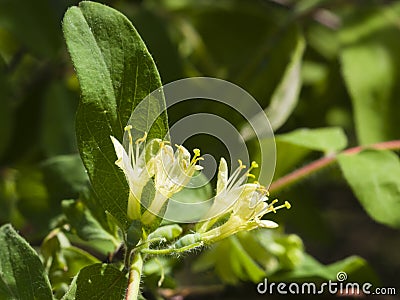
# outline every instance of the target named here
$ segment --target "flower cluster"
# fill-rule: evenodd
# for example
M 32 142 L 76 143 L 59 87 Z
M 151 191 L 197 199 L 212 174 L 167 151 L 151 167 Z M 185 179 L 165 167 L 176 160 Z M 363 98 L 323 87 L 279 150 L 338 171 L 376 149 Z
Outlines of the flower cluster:
M 147 135 L 133 142 L 130 130 L 132 126 L 127 126 L 125 130 L 130 138 L 127 152 L 115 137 L 111 137 L 117 156 L 116 165 L 123 170 L 130 187 L 130 194 L 127 211 L 128 217 L 133 220 L 139 220 L 145 225 L 150 225 L 158 216 L 162 216 L 169 199 L 187 185 L 195 172 L 203 168 L 196 163 L 202 159 L 199 149 L 194 149 L 194 157 L 182 146 L 177 144 L 175 152 L 168 142 L 155 139 L 145 144 Z M 259 166 L 254 161 L 248 170 L 239 159 L 239 167 L 229 176 L 227 162 L 221 157 L 218 173 L 216 195 L 211 206 L 204 217 L 204 221 L 197 223 L 191 238 L 184 237 L 178 240 L 176 244 L 183 247 L 186 240 L 193 242 L 193 236 L 197 242 L 210 243 L 217 241 L 244 230 L 248 231 L 258 228 L 274 228 L 278 226 L 274 221 L 261 219 L 264 215 L 283 207 L 290 208 L 290 204 L 286 202 L 278 207 L 273 207 L 277 200 L 268 202 L 268 190 L 257 181 L 248 184 L 248 178 L 255 178 L 251 171 Z M 140 205 L 144 188 L 150 180 L 154 183 L 155 191 L 153 199 L 147 202 L 147 209 L 141 214 Z
M 239 166 L 229 178 L 227 164 L 224 158 L 221 158 L 218 175 L 217 184 L 217 194 L 212 205 L 207 214 L 210 218 L 206 221 L 198 225 L 197 232 L 205 243 L 212 242 L 223 239 L 240 231 L 249 231 L 258 228 L 277 228 L 278 224 L 270 220 L 262 220 L 262 217 L 269 212 L 276 212 L 276 210 L 285 207 L 290 209 L 290 205 L 287 201 L 282 205 L 274 208 L 274 204 L 279 200 L 274 200 L 268 203 L 268 192 L 266 188 L 256 181 L 252 183 L 246 183 L 249 177 L 256 177 L 250 171 L 258 166 L 256 162 L 252 162 L 251 167 L 245 172 L 241 171 L 247 168 L 239 159 Z M 214 225 L 223 222 L 217 226 Z
M 111 136 L 117 157 L 116 164 L 124 173 L 130 188 L 130 193 L 127 212 L 128 217 L 133 220 L 141 219 L 143 224 L 151 224 L 166 204 L 168 199 L 181 190 L 187 185 L 196 170 L 200 170 L 203 168 L 196 163 L 201 159 L 199 149 L 194 149 L 194 155 L 192 159 L 190 153 L 182 146 L 177 146 L 177 151 L 174 152 L 173 148 L 165 141 L 158 139 L 154 139 L 145 144 L 147 134 L 135 142 L 135 150 L 131 133 L 132 127 L 129 125 L 125 127 L 129 139 L 128 154 L 118 140 Z M 143 190 L 146 185 L 154 176 L 155 194 L 154 198 L 148 206 L 146 211 L 141 215 L 140 206 Z

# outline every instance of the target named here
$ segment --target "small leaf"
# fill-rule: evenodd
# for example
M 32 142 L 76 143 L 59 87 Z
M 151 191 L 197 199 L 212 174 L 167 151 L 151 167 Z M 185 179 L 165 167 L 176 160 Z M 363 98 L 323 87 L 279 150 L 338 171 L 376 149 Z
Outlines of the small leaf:
M 293 131 L 289 133 L 278 135 L 276 137 L 277 142 L 282 142 L 290 144 L 295 145 L 309 149 L 318 151 L 322 151 L 326 153 L 337 152 L 343 149 L 347 146 L 347 139 L 345 134 L 341 128 L 337 127 L 332 127 L 328 128 L 306 129 L 298 129 Z
M 68 290 L 63 297 L 62 300 L 75 300 L 76 298 L 76 291 L 77 287 L 76 283 L 78 275 L 76 275 L 73 279 L 68 289 Z
M 109 137 L 114 136 L 121 141 L 124 128 L 133 110 L 148 94 L 161 86 L 161 81 L 153 60 L 142 40 L 128 19 L 116 10 L 98 3 L 85 1 L 80 3 L 79 7 L 72 7 L 66 13 L 64 18 L 63 27 L 66 42 L 79 79 L 82 97 L 77 114 L 76 127 L 79 150 L 98 200 L 103 209 L 109 211 L 126 229 L 129 224 L 127 217 L 128 186 L 122 172 L 113 164 L 116 158 L 113 147 Z M 167 132 L 167 120 L 165 111 L 158 117 L 158 112 L 163 110 L 154 111 L 151 104 L 144 106 L 143 118 L 132 121 L 137 128 L 144 127 L 154 116 L 156 120 L 148 136 L 164 138 Z
M 351 187 L 354 193 L 369 215 L 375 220 L 383 224 L 400 229 L 400 162 L 398 157 L 393 152 L 384 150 L 379 151 L 375 150 L 366 150 L 357 154 L 349 155 L 343 154 L 338 157 L 339 164 L 347 181 Z
M 53 299 L 50 283 L 39 257 L 33 248 L 13 229 L 11 225 L 5 225 L 0 228 L 0 299 L 24 299 L 28 300 L 35 299 Z
M 63 210 L 69 222 L 76 231 L 79 237 L 86 241 L 101 240 L 104 242 L 104 246 L 111 252 L 119 245 L 119 241 L 104 229 L 99 223 L 92 215 L 88 209 L 83 202 L 79 201 L 71 200 L 64 200 L 62 203 Z
M 256 282 L 260 281 L 265 275 L 264 271 L 254 260 L 246 251 L 240 242 L 237 237 L 234 236 L 230 238 L 232 248 L 230 252 L 232 256 L 231 262 L 233 266 L 236 263 L 239 267 L 235 270 L 237 276 L 243 276 L 245 280 L 248 277 L 251 281 Z
M 277 152 L 277 162 L 274 177 L 278 178 L 290 171 L 304 158 L 312 151 L 321 151 L 326 154 L 335 153 L 344 149 L 347 145 L 347 138 L 342 128 L 336 127 L 326 127 L 328 128 L 306 129 L 307 128 L 298 129 L 288 133 L 277 135 L 275 137 Z M 268 147 L 268 141 L 265 141 L 265 147 Z M 264 146 L 264 141 L 262 141 L 260 145 Z M 260 178 L 261 183 L 264 179 Z
M 57 294 L 64 294 L 66 284 L 70 282 L 73 277 L 84 267 L 90 265 L 101 262 L 99 260 L 83 250 L 70 245 L 70 243 L 66 236 L 58 228 L 50 232 L 41 245 L 41 253 L 44 259 L 44 263 L 50 279 L 54 293 Z
M 128 285 L 127 275 L 112 265 L 106 264 L 95 264 L 83 268 L 79 273 L 76 280 L 76 285 L 75 298 L 70 298 L 66 297 L 65 299 L 87 300 L 94 299 L 98 299 L 123 300 L 125 297 L 125 292 Z

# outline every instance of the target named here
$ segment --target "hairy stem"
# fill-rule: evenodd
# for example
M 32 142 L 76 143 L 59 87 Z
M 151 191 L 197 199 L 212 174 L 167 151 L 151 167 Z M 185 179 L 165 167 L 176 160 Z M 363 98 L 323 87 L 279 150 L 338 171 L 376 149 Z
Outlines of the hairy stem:
M 130 266 L 129 272 L 128 287 L 126 293 L 126 300 L 138 300 L 138 294 L 139 296 L 141 275 L 143 266 L 143 261 L 140 253 L 135 253 L 133 259 L 133 260 Z
M 355 154 L 360 152 L 366 149 L 389 150 L 400 150 L 400 140 L 395 140 L 391 141 L 378 143 L 366 146 L 359 146 L 345 150 L 337 154 L 321 158 L 309 164 L 286 175 L 278 179 L 272 183 L 269 189 L 270 193 L 275 193 L 285 188 L 290 186 L 295 183 L 300 181 L 305 178 L 314 173 L 325 168 L 330 165 L 336 162 L 339 154 Z
M 175 248 L 155 249 L 142 249 L 141 252 L 146 254 L 157 255 L 163 255 L 175 253 L 181 253 L 186 251 L 191 250 L 195 248 L 203 246 L 205 244 L 201 241 L 179 248 Z

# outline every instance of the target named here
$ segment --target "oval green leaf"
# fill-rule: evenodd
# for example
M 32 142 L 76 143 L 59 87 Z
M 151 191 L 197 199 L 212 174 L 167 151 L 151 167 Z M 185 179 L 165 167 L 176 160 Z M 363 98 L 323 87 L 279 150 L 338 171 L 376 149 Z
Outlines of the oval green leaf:
M 354 193 L 368 214 L 376 221 L 395 228 L 400 228 L 400 162 L 398 157 L 391 151 L 366 150 L 357 154 L 349 155 L 343 154 L 338 156 L 338 161 L 345 178 L 351 187 Z
M 0 228 L 0 299 L 17 299 L 22 300 L 41 299 L 39 300 L 53 299 L 50 283 L 39 257 L 33 248 L 13 229 L 11 225 L 7 224 Z
M 79 150 L 93 187 L 101 206 L 108 211 L 126 228 L 128 224 L 126 215 L 128 194 L 128 186 L 122 173 L 114 164 L 116 158 L 112 144 L 109 137 L 111 135 L 122 141 L 123 130 L 133 110 L 147 95 L 161 86 L 161 80 L 153 60 L 145 45 L 129 20 L 123 15 L 114 9 L 98 3 L 85 1 L 80 3 L 78 7 L 72 7 L 66 12 L 63 23 L 64 34 L 71 57 L 79 79 L 82 97 L 78 109 L 76 121 L 76 129 Z M 165 111 L 157 118 L 148 136 L 163 138 L 167 132 L 167 118 Z M 148 116 L 144 115 L 141 119 L 135 121 L 147 123 Z M 154 111 L 149 109 L 147 113 L 153 118 Z

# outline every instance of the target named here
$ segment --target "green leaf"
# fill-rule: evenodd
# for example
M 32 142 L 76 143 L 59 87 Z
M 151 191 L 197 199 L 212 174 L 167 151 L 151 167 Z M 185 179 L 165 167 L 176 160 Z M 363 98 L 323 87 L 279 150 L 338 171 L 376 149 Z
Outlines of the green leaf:
M 74 300 L 76 299 L 75 294 L 76 296 L 76 291 L 77 287 L 76 283 L 78 275 L 76 275 L 73 279 L 68 289 L 68 290 L 63 297 L 62 300 Z
M 41 300 L 49 299 L 53 299 L 50 283 L 39 257 L 32 247 L 13 229 L 11 225 L 3 225 L 0 229 L 0 299 L 24 299 L 28 300 L 35 299 Z
M 116 158 L 112 144 L 110 140 L 111 135 L 122 141 L 123 130 L 132 112 L 142 99 L 161 86 L 161 81 L 153 60 L 142 40 L 128 19 L 116 10 L 98 3 L 84 1 L 77 7 L 70 8 L 65 15 L 63 25 L 64 34 L 71 57 L 78 75 L 82 95 L 77 114 L 76 126 L 78 145 L 82 159 L 87 170 L 94 190 L 100 203 L 104 209 L 109 211 L 126 228 L 128 224 L 126 215 L 128 194 L 128 186 L 123 174 L 114 164 Z M 167 132 L 167 119 L 165 111 L 157 119 L 149 133 L 149 137 L 157 137 L 164 138 Z M 158 116 L 158 111 L 147 105 L 141 119 L 133 120 L 135 127 L 144 127 L 151 118 Z
M 358 199 L 371 218 L 383 224 L 400 229 L 400 161 L 396 154 L 390 151 L 383 150 L 379 151 L 375 150 L 366 150 L 356 154 L 349 155 L 343 154 L 338 157 L 339 164 L 347 181 Z
M 400 79 L 397 71 L 400 67 L 400 60 L 398 54 L 400 50 L 400 44 L 398 23 L 400 19 L 400 5 L 396 3 L 388 7 L 370 7 L 370 9 L 356 10 L 354 15 L 349 15 L 349 20 L 341 32 L 342 50 L 340 57 L 342 66 L 343 76 L 352 100 L 357 136 L 360 144 L 369 144 L 387 140 L 398 139 L 400 135 L 398 123 L 398 113 L 400 106 L 398 99 L 400 88 L 398 83 Z
M 231 249 L 230 254 L 234 257 L 232 260 L 232 266 L 236 263 L 237 267 L 235 271 L 238 276 L 244 275 L 244 280 L 248 277 L 251 281 L 256 282 L 260 281 L 265 275 L 264 271 L 254 260 L 246 251 L 240 242 L 237 237 L 234 236 L 230 238 L 231 244 Z
M 96 299 L 108 299 L 112 300 L 125 299 L 125 292 L 128 285 L 128 280 L 126 274 L 122 272 L 112 265 L 106 264 L 96 264 L 85 267 L 78 274 L 76 281 L 74 280 L 70 290 L 64 298 L 65 299 L 85 300 Z
M 103 242 L 103 248 L 106 248 L 110 252 L 114 251 L 117 246 L 119 245 L 119 241 L 104 229 L 99 223 L 92 215 L 88 209 L 82 201 L 68 200 L 64 200 L 62 203 L 63 211 L 67 218 L 69 222 L 76 231 L 77 235 L 84 240 L 87 241 L 99 240 Z
M 264 110 L 269 120 L 272 128 L 275 131 L 283 125 L 292 113 L 297 104 L 301 86 L 301 78 L 300 74 L 302 63 L 302 59 L 305 48 L 305 42 L 303 36 L 299 33 L 295 36 L 296 43 L 292 53 L 291 52 L 290 60 L 286 68 L 279 84 L 274 91 L 270 101 L 269 106 Z M 246 141 L 255 136 L 248 123 L 242 129 L 241 133 Z M 264 121 L 264 113 L 254 116 L 252 121 L 256 125 L 258 120 Z
M 312 151 L 321 151 L 327 154 L 335 153 L 344 149 L 347 145 L 347 138 L 342 128 L 336 127 L 327 127 L 329 128 L 306 129 L 298 129 L 288 133 L 277 135 L 276 134 L 275 139 L 277 150 L 277 160 L 275 174 L 275 178 L 279 178 L 291 170 Z M 260 145 L 264 145 L 262 141 Z M 267 147 L 270 144 L 266 144 Z
M 50 232 L 44 240 L 41 246 L 41 252 L 47 272 L 48 272 L 52 288 L 55 294 L 64 294 L 66 286 L 71 280 L 82 268 L 100 262 L 99 260 L 83 250 L 72 246 L 63 232 L 58 228 Z
M 312 150 L 320 151 L 324 152 L 328 154 L 332 152 L 337 152 L 343 149 L 347 146 L 347 139 L 345 134 L 341 128 L 337 127 L 331 127 L 329 128 L 307 129 L 298 129 L 289 133 L 278 135 L 276 137 L 276 141 L 290 144 L 295 145 Z

